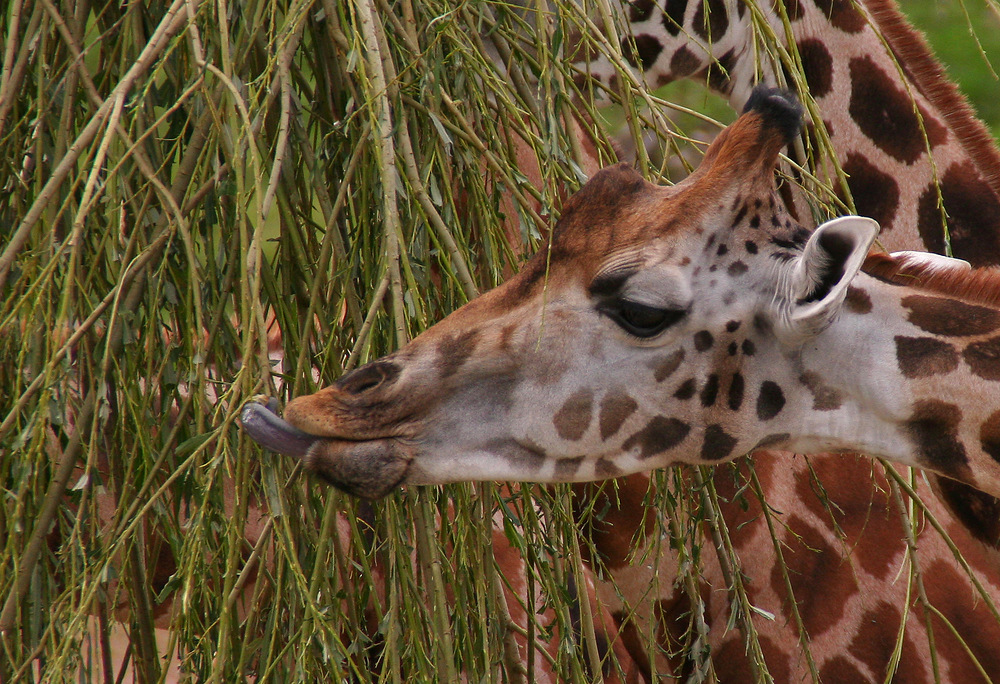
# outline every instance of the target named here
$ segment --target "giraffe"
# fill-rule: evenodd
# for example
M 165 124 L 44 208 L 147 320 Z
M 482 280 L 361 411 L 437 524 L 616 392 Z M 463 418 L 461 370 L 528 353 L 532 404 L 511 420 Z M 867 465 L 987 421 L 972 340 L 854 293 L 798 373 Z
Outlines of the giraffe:
M 1000 412 L 995 348 L 1000 319 L 997 274 L 968 274 L 959 261 L 909 257 L 865 259 L 878 228 L 874 221 L 855 217 L 836 218 L 811 233 L 786 215 L 771 173 L 779 151 L 798 131 L 799 108 L 779 92 L 759 91 L 742 117 L 713 143 L 699 169 L 677 187 L 654 186 L 623 165 L 602 171 L 568 202 L 550 241 L 517 277 L 461 308 L 400 350 L 347 375 L 330 388 L 291 401 L 283 420 L 255 403 L 244 409 L 243 427 L 264 446 L 299 457 L 320 477 L 358 496 L 380 497 L 402 484 L 492 479 L 568 482 L 607 478 L 681 462 L 719 464 L 760 447 L 864 451 L 943 474 L 993 493 L 1000 493 L 997 452 Z M 878 671 L 879 651 L 905 617 L 889 603 L 855 617 L 862 629 L 829 637 L 826 650 L 816 648 L 817 668 L 829 678 Z M 938 611 L 966 620 L 957 629 L 984 637 L 969 648 L 988 675 L 1000 672 L 992 647 L 1000 627 L 962 597 L 932 588 Z M 972 667 L 964 650 L 943 650 L 936 665 L 954 677 Z M 931 672 L 919 658 L 905 658 L 896 674 L 918 682 Z M 774 645 L 762 638 L 760 647 L 770 662 L 778 660 Z M 837 363 L 859 349 L 867 363 Z M 720 630 L 713 645 L 721 656 L 729 646 Z M 804 616 L 820 630 L 826 615 Z M 988 583 L 987 597 L 1000 595 L 1000 587 Z M 785 679 L 796 664 L 783 661 Z
M 622 53 L 653 87 L 685 77 L 703 81 L 738 108 L 757 81 L 792 84 L 807 104 L 812 121 L 803 146 L 788 152 L 797 162 L 804 162 L 834 189 L 838 201 L 852 200 L 857 213 L 875 218 L 882 225 L 881 244 L 888 249 L 951 253 L 976 265 L 1000 264 L 1000 155 L 993 140 L 919 34 L 891 0 L 792 0 L 755 6 L 735 0 L 643 2 L 627 6 Z M 866 521 L 894 515 L 883 477 L 862 463 L 799 458 L 777 467 L 767 461 L 786 457 L 770 451 L 754 454 L 758 474 L 767 463 L 767 476 L 759 479 L 770 508 L 808 510 L 808 545 L 797 532 L 784 534 L 785 558 L 806 569 L 814 565 L 842 568 L 829 576 L 845 591 L 869 594 L 871 611 L 883 600 L 898 603 L 906 598 L 885 582 L 872 584 L 860 569 L 851 567 L 847 558 L 871 543 L 898 566 L 907 553 L 902 534 L 882 539 Z M 623 479 L 613 492 L 583 484 L 576 488 L 589 505 L 606 511 L 607 522 L 592 525 L 595 543 L 613 581 L 603 588 L 607 601 L 654 633 L 663 621 L 651 612 L 650 587 L 658 575 L 674 575 L 678 561 L 671 549 L 661 553 L 642 541 L 655 529 L 637 505 L 648 496 L 649 479 L 642 474 Z M 1000 501 L 949 479 L 933 477 L 923 500 L 936 518 L 946 521 L 952 540 L 967 554 L 983 561 L 981 573 L 997 574 Z M 741 569 L 753 577 L 772 575 L 779 558 L 762 515 L 750 516 L 722 496 L 721 513 L 742 542 Z M 614 88 L 619 73 L 610 61 L 581 49 L 575 56 L 582 75 Z M 749 483 L 748 464 L 740 466 L 741 485 L 720 470 L 711 480 L 721 493 L 736 495 Z M 814 215 L 801 194 L 790 193 L 788 183 L 781 188 L 792 211 L 805 225 L 813 225 Z M 927 534 L 921 538 L 920 553 L 943 569 L 951 553 Z M 660 614 L 683 613 L 689 599 L 668 587 L 656 605 Z M 812 586 L 796 586 L 796 600 L 821 605 Z M 823 148 L 837 158 L 846 175 L 839 176 L 818 150 L 820 139 L 829 143 Z M 819 496 L 838 491 L 835 516 Z M 776 641 L 792 644 L 794 635 L 778 634 Z M 717 583 L 723 580 L 721 569 L 713 567 Z M 657 560 L 638 562 L 653 553 Z M 985 543 L 989 560 L 981 559 Z
M 662 4 L 643 0 L 627 6 L 628 37 L 621 40 L 625 58 L 644 73 L 648 83 L 658 86 L 682 78 L 703 79 L 739 110 L 758 81 L 774 85 L 785 80 L 808 106 L 815 136 L 828 137 L 847 177 L 841 178 L 822 160 L 813 160 L 843 200 L 851 196 L 856 213 L 874 218 L 882 227 L 880 241 L 889 251 L 916 250 L 950 254 L 978 266 L 1000 264 L 1000 152 L 992 138 L 934 56 L 923 37 L 908 23 L 892 0 L 789 0 L 750 8 L 740 0 L 710 0 L 706 3 L 671 0 Z M 609 61 L 583 48 L 570 55 L 586 78 L 612 85 L 619 76 Z M 801 221 L 809 222 L 812 216 L 796 202 Z M 787 55 L 779 62 L 772 54 L 781 52 Z

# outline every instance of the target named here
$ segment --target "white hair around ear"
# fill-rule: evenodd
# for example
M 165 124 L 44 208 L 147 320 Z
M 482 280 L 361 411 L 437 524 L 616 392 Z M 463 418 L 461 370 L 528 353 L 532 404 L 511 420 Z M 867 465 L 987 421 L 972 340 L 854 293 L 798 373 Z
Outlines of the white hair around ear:
M 932 273 L 952 271 L 965 272 L 971 271 L 971 264 L 965 260 L 933 253 L 905 250 L 890 253 L 890 257 L 900 263 L 903 268 L 922 268 Z
M 879 230 L 879 224 L 868 217 L 846 216 L 831 220 L 819 226 L 810 237 L 800 257 L 789 264 L 793 271 L 791 275 L 791 301 L 786 302 L 787 312 L 783 333 L 787 344 L 799 344 L 826 328 L 839 311 L 847 292 L 847 288 L 863 264 Z

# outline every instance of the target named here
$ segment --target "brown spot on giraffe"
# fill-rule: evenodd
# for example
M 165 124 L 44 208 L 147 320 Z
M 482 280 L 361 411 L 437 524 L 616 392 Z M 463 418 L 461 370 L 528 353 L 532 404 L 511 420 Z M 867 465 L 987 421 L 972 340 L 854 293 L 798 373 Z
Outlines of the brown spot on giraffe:
M 655 63 L 663 49 L 661 42 L 654 36 L 646 34 L 639 35 L 623 38 L 621 42 L 622 54 L 631 66 L 646 71 Z
M 990 618 L 983 619 L 989 610 L 967 585 L 963 576 L 951 565 L 937 559 L 924 570 L 926 577 L 933 577 L 935 581 L 926 583 L 927 596 L 931 604 L 939 608 L 943 615 L 958 632 L 972 653 L 988 673 L 1000 672 L 1000 651 L 995 647 L 1000 641 L 1000 624 Z M 943 661 L 948 664 L 947 670 L 942 673 L 942 680 L 952 682 L 970 682 L 981 680 L 981 675 L 969 657 L 964 646 L 953 636 L 951 630 L 938 616 L 932 616 L 936 646 Z M 967 587 L 956 593 L 954 587 Z
M 899 517 L 892 508 L 888 483 L 879 468 L 866 458 L 845 456 L 837 459 L 810 459 L 811 473 L 807 470 L 797 471 L 795 479 L 795 490 L 799 500 L 821 520 L 832 519 L 844 534 L 843 545 L 853 550 L 851 557 L 867 572 L 883 580 L 889 580 L 899 557 L 905 550 L 905 534 Z
M 783 4 L 787 15 L 790 21 L 794 22 L 800 20 L 804 14 L 804 11 L 800 0 L 785 0 L 785 3 L 778 3 L 778 7 Z
M 785 404 L 785 399 L 784 394 L 780 386 L 776 383 L 772 381 L 764 381 L 761 385 L 756 404 L 756 411 L 758 419 L 762 421 L 771 420 L 780 413 Z
M 816 98 L 823 98 L 830 92 L 833 81 L 833 59 L 823 42 L 814 38 L 807 38 L 798 42 L 797 46 L 803 70 L 811 95 Z
M 647 640 L 640 631 L 634 619 L 632 619 L 631 611 L 617 610 L 610 613 L 612 619 L 618 627 L 618 637 L 634 661 L 636 672 L 641 678 L 637 681 L 647 682 L 652 681 L 652 668 L 648 658 Z
M 751 467 L 757 476 L 764 492 L 773 483 L 774 459 L 738 458 L 727 467 L 720 467 L 714 470 L 713 481 L 719 497 L 721 511 L 729 527 L 732 540 L 737 549 L 743 548 L 754 541 L 755 536 L 752 523 L 757 520 L 762 513 L 760 500 L 747 485 Z
M 839 392 L 825 385 L 819 375 L 806 371 L 800 375 L 799 381 L 809 390 L 813 397 L 813 409 L 819 411 L 826 411 L 838 409 L 842 405 L 843 399 Z
M 936 338 L 924 337 L 895 336 L 896 351 L 899 368 L 905 377 L 910 378 L 926 377 L 951 372 L 958 366 L 958 353 L 954 346 Z
M 621 469 L 610 460 L 604 458 L 600 458 L 595 465 L 595 475 L 600 479 L 611 479 L 619 476 L 622 474 Z
M 861 617 L 859 629 L 848 649 L 849 653 L 867 666 L 871 672 L 881 674 L 896 646 L 899 628 L 902 617 L 900 610 L 886 601 L 880 601 L 873 609 L 866 612 Z M 900 662 L 892 681 L 907 682 L 921 682 L 927 680 L 927 673 L 912 641 L 907 637 L 903 642 Z
M 632 415 L 638 407 L 637 402 L 629 395 L 619 390 L 612 390 L 602 398 L 599 409 L 599 424 L 601 439 L 605 440 L 617 433 L 628 417 Z
M 494 447 L 491 451 L 500 457 L 506 459 L 514 464 L 521 465 L 536 471 L 541 469 L 548 461 L 549 457 L 545 450 L 532 440 L 522 440 L 520 448 L 511 446 L 505 443 Z
M 671 75 L 676 78 L 683 78 L 689 76 L 697 71 L 701 66 L 701 61 L 687 46 L 683 46 L 677 50 L 671 58 L 670 65 Z
M 627 452 L 639 447 L 639 459 L 646 459 L 677 446 L 686 438 L 690 431 L 690 425 L 675 418 L 669 418 L 662 416 L 656 416 L 649 421 L 647 425 L 627 439 L 623 445 L 623 450 Z
M 686 400 L 692 398 L 695 394 L 697 389 L 695 380 L 692 378 L 684 381 L 673 394 L 673 397 L 682 400 Z
M 701 458 L 708 460 L 722 460 L 730 457 L 738 441 L 737 439 L 728 434 L 722 426 L 714 424 L 708 426 L 705 431 L 704 440 L 701 452 Z
M 939 142 L 941 126 L 927 116 L 919 119 L 909 96 L 875 62 L 870 56 L 852 58 L 849 64 L 851 83 L 850 114 L 862 132 L 881 150 L 901 163 L 912 164 L 927 152 L 922 130 L 927 130 L 929 143 Z
M 648 484 L 648 476 L 639 474 L 628 476 L 616 482 L 573 484 L 574 508 L 583 533 L 594 542 L 594 547 L 603 563 L 609 568 L 626 567 L 634 543 L 639 544 L 656 528 L 655 509 L 644 505 Z M 590 553 L 590 544 L 582 544 L 581 550 L 585 555 Z
M 664 358 L 656 361 L 653 367 L 655 382 L 662 382 L 673 374 L 680 365 L 684 358 L 685 352 L 682 347 Z
M 517 331 L 517 326 L 510 324 L 502 328 L 499 347 L 501 351 L 507 352 L 511 352 L 512 350 L 514 336 Z
M 918 294 L 904 297 L 901 301 L 903 307 L 909 310 L 908 321 L 930 334 L 956 337 L 988 334 L 1000 328 L 1000 312 L 987 307 L 963 302 L 947 298 Z
M 667 0 L 663 8 L 662 23 L 668 34 L 672 36 L 676 36 L 680 33 L 684 20 L 684 14 L 688 4 L 688 0 Z
M 713 373 L 709 375 L 699 395 L 699 398 L 702 406 L 707 408 L 714 405 L 718 394 L 719 386 L 719 380 L 718 375 Z
M 737 60 L 734 50 L 730 50 L 714 61 L 704 70 L 709 87 L 721 92 L 726 92 L 731 86 L 730 77 L 729 75 L 736 64 Z
M 656 600 L 653 606 L 653 612 L 657 627 L 656 639 L 663 653 L 667 654 L 671 675 L 682 680 L 687 678 L 693 670 L 694 663 L 686 655 L 688 641 L 686 637 L 689 632 L 692 609 L 692 603 L 689 597 L 676 587 L 669 598 Z
M 674 587 L 669 598 L 656 600 L 653 607 L 653 614 L 657 628 L 657 640 L 669 662 L 672 676 L 684 682 L 693 672 L 694 662 L 690 654 L 693 617 L 701 612 L 693 603 L 691 598 L 682 588 Z M 707 624 L 711 624 L 711 593 L 705 585 L 701 584 L 698 588 Z
M 732 277 L 737 277 L 746 273 L 750 268 L 741 260 L 736 260 L 727 267 L 727 274 Z
M 761 485 L 761 490 L 766 492 L 774 484 L 775 468 L 775 458 L 738 458 L 727 467 L 716 468 L 713 477 L 714 485 L 719 496 L 720 510 L 729 527 L 731 538 L 738 551 L 755 542 L 756 537 L 754 523 L 762 513 L 760 498 L 747 486 L 752 469 Z
M 653 0 L 635 0 L 629 3 L 628 7 L 629 11 L 629 19 L 630 23 L 636 23 L 648 20 L 655 9 L 657 9 L 657 3 Z
M 936 485 L 942 499 L 955 516 L 974 537 L 988 546 L 997 547 L 1000 543 L 1000 500 L 956 481 L 943 477 L 937 479 Z
M 724 0 L 707 0 L 703 2 L 699 1 L 693 18 L 693 27 L 696 33 L 703 39 L 707 41 L 718 40 L 725 34 L 729 27 L 729 15 Z
M 975 267 L 1000 264 L 1000 232 L 990 227 L 1000 225 L 1000 198 L 970 162 L 952 164 L 943 174 L 940 181 L 940 195 L 947 218 L 947 229 L 953 256 L 967 260 Z M 939 205 L 939 188 L 931 182 L 920 196 L 918 203 L 918 230 L 921 238 L 928 249 L 941 254 L 945 254 L 945 233 L 944 218 Z
M 572 479 L 578 471 L 585 457 L 579 457 L 559 459 L 556 463 L 555 471 L 557 476 L 567 480 Z
M 742 404 L 744 396 L 745 386 L 745 381 L 741 373 L 737 372 L 732 375 L 727 394 L 727 404 L 731 411 L 738 411 Z
M 992 414 L 982 425 L 980 431 L 980 439 L 983 450 L 995 460 L 1000 462 L 1000 410 Z
M 872 312 L 872 303 L 870 295 L 864 289 L 854 286 L 849 286 L 845 300 L 845 304 L 848 310 L 853 313 L 863 315 Z
M 732 227 L 736 227 L 740 225 L 744 219 L 749 210 L 748 205 L 744 204 L 742 206 L 734 217 L 732 223 Z
M 869 684 L 870 678 L 864 674 L 846 657 L 842 655 L 838 655 L 823 662 L 819 671 L 821 681 L 826 682 L 836 682 L 840 684 Z
M 849 599 L 860 591 L 850 574 L 841 572 L 840 564 L 844 562 L 838 550 L 829 544 L 821 532 L 797 514 L 790 514 L 787 523 L 788 534 L 785 538 L 786 548 L 784 552 L 789 585 L 795 598 L 804 627 L 811 637 L 818 637 L 834 627 L 843 617 Z M 780 565 L 776 564 L 772 569 L 770 579 L 772 589 L 782 602 L 782 613 L 788 621 L 793 619 L 790 600 Z M 821 593 L 813 590 L 818 586 L 825 588 Z
M 879 222 L 883 229 L 892 227 L 898 211 L 900 194 L 898 181 L 891 175 L 881 170 L 862 155 L 852 152 L 847 155 L 843 168 L 848 177 L 848 183 L 858 214 L 872 218 Z
M 958 437 L 958 428 L 962 414 L 961 409 L 956 405 L 936 400 L 922 400 L 915 403 L 913 414 L 905 424 L 905 429 L 915 446 L 919 460 L 932 469 L 957 476 L 969 477 L 967 452 Z
M 993 381 L 1000 381 L 1000 337 L 995 337 L 987 340 L 972 343 L 963 351 L 962 356 L 974 374 L 986 380 Z
M 588 388 L 583 388 L 573 393 L 554 416 L 553 423 L 559 436 L 564 440 L 576 441 L 582 438 L 591 422 L 593 402 L 593 392 Z
M 729 683 L 755 682 L 754 673 L 752 669 L 741 638 L 735 637 L 724 643 L 713 658 L 717 678 L 719 682 Z M 788 651 L 766 636 L 760 636 L 758 640 L 763 653 L 767 669 L 775 682 L 784 682 L 791 681 L 791 667 Z
M 856 9 L 852 0 L 817 0 L 816 5 L 836 29 L 852 34 L 860 32 L 867 24 L 866 18 Z

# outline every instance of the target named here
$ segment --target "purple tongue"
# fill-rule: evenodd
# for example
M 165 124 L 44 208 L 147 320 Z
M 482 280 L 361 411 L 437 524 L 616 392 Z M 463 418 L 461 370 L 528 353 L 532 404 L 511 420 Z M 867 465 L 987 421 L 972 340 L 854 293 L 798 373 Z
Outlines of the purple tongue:
M 291 456 L 304 457 L 318 438 L 294 427 L 278 416 L 271 407 L 255 402 L 251 402 L 245 405 L 241 413 L 242 426 L 252 439 L 265 448 Z

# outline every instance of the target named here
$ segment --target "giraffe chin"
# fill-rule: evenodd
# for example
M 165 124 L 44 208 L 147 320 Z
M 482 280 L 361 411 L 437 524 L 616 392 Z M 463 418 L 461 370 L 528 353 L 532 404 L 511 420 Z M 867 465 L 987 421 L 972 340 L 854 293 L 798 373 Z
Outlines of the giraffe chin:
M 350 441 L 320 438 L 304 459 L 307 470 L 347 494 L 366 499 L 377 499 L 388 495 L 401 484 L 405 478 L 414 455 L 412 448 L 395 439 L 380 439 L 364 441 Z
M 387 495 L 402 483 L 413 459 L 413 448 L 393 438 L 356 441 L 317 437 L 294 427 L 275 413 L 276 406 L 253 402 L 246 405 L 241 413 L 242 426 L 249 436 L 262 446 L 273 451 L 295 457 L 302 461 L 307 469 L 321 479 L 348 494 L 367 499 L 377 499 Z

